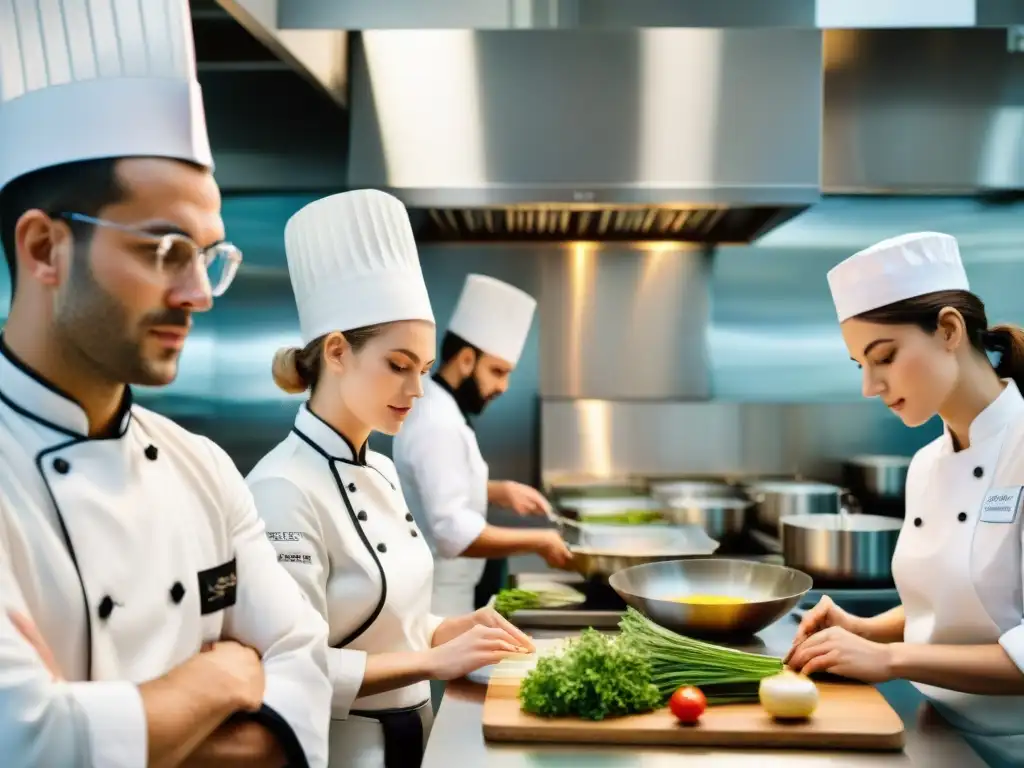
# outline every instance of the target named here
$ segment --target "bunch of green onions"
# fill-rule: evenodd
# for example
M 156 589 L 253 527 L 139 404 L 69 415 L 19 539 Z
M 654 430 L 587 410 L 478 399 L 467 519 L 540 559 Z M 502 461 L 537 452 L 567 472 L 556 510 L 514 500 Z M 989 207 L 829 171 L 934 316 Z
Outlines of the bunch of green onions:
M 758 686 L 762 679 L 782 672 L 785 667 L 781 658 L 745 652 L 682 636 L 658 625 L 630 606 L 620 622 L 620 636 L 646 657 L 651 667 L 652 681 L 664 699 L 668 699 L 674 691 L 683 686 L 694 686 L 700 688 L 709 704 L 723 704 L 758 700 Z

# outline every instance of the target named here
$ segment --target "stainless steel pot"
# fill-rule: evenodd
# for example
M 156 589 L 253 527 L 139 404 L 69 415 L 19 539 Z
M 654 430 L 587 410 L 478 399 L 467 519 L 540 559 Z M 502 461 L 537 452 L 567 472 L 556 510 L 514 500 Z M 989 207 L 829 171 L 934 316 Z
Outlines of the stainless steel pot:
M 680 525 L 696 525 L 701 527 L 714 539 L 720 541 L 745 534 L 754 525 L 754 503 L 747 499 L 711 498 L 679 498 L 669 500 L 663 508 L 663 514 L 670 522 Z
M 829 515 L 809 514 L 789 516 L 782 519 L 780 536 L 783 557 L 786 565 L 806 573 L 815 579 L 830 582 L 867 584 L 891 581 L 891 564 L 902 522 L 895 518 L 866 514 L 847 514 Z
M 755 522 L 758 527 L 774 536 L 781 536 L 780 522 L 783 518 L 795 515 L 836 515 L 843 511 L 860 512 L 856 499 L 846 489 L 831 484 L 811 481 L 789 480 L 764 480 L 745 484 L 746 491 L 755 503 Z
M 679 480 L 675 481 L 667 481 L 651 482 L 649 490 L 651 497 L 665 504 L 673 499 L 686 498 L 744 498 L 745 495 L 742 488 L 726 482 L 707 480 Z
M 752 501 L 743 495 L 742 490 L 729 484 L 706 481 L 680 481 L 651 484 L 651 495 L 661 506 L 665 519 L 678 525 L 696 525 L 701 527 L 714 539 L 719 541 L 745 534 L 754 523 L 754 506 Z
M 865 455 L 850 458 L 843 462 L 845 482 L 857 496 L 886 500 L 895 500 L 904 498 L 907 473 L 911 459 L 910 457 L 890 455 Z

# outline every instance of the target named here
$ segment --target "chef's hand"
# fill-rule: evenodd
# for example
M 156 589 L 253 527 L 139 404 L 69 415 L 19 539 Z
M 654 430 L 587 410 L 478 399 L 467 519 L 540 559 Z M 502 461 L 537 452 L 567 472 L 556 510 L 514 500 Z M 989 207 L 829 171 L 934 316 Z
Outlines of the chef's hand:
M 572 553 L 559 533 L 553 530 L 542 530 L 537 532 L 534 552 L 542 557 L 549 566 L 555 568 L 564 568 L 572 558 Z
M 858 629 L 859 620 L 835 604 L 830 597 L 824 595 L 814 607 L 806 612 L 801 621 L 791 648 L 784 661 L 788 663 L 795 650 L 809 637 L 829 627 L 840 627 L 854 634 L 859 634 Z
M 534 488 L 517 482 L 507 481 L 493 481 L 489 495 L 492 502 L 497 505 L 506 508 L 511 509 L 521 516 L 532 515 L 545 515 L 551 510 L 550 505 L 544 496 Z
M 33 622 L 27 616 L 15 611 L 9 611 L 8 616 L 14 627 L 33 648 L 39 656 L 50 673 L 54 681 L 63 681 L 64 677 L 57 663 L 54 655 L 43 637 Z
M 460 616 L 445 619 L 437 629 L 433 637 L 433 646 L 438 647 L 478 626 L 489 628 L 499 629 L 509 636 L 517 647 L 526 652 L 533 652 L 535 648 L 530 637 L 490 607 L 483 607 L 471 613 Z
M 793 670 L 806 675 L 818 672 L 826 672 L 870 683 L 880 683 L 892 679 L 892 645 L 869 641 L 839 626 L 833 626 L 814 634 L 805 640 L 793 651 L 788 663 Z
M 262 705 L 265 689 L 264 671 L 260 654 L 250 647 L 231 640 L 215 642 L 211 645 L 204 645 L 204 655 L 214 666 L 215 681 L 211 681 L 211 685 L 222 685 L 238 699 L 236 709 L 251 712 L 259 711 Z
M 432 679 L 446 681 L 459 678 L 474 670 L 499 662 L 510 655 L 529 652 L 519 644 L 519 639 L 501 628 L 477 624 L 467 631 L 440 645 L 434 647 L 427 652 L 429 660 L 428 669 Z

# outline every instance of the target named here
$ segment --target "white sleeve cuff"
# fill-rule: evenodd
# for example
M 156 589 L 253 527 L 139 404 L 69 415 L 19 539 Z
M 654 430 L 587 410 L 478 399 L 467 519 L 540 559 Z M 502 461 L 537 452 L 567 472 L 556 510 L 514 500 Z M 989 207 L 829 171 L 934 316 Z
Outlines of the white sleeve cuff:
M 426 637 L 427 641 L 427 647 L 429 648 L 433 647 L 433 637 L 440 625 L 445 621 L 445 617 L 432 614 L 428 614 L 426 618 L 426 627 L 427 633 Z
M 1020 670 L 1024 673 L 1024 625 L 1019 625 L 1005 633 L 999 638 L 999 642 L 1005 651 Z
M 67 684 L 73 698 L 85 716 L 89 737 L 90 765 L 96 768 L 135 768 L 146 764 L 148 759 L 148 734 L 146 717 L 141 695 L 135 684 L 123 681 L 104 681 L 100 682 L 75 682 Z
M 358 696 L 364 679 L 367 661 L 367 652 L 346 649 L 328 648 L 328 674 L 333 687 L 333 693 L 331 711 L 332 719 L 344 720 L 348 718 L 351 709 Z
M 455 558 L 460 556 L 480 537 L 487 525 L 486 517 L 467 509 L 460 509 L 450 521 L 454 524 L 444 526 L 447 530 L 438 532 L 437 545 L 441 555 L 446 558 Z

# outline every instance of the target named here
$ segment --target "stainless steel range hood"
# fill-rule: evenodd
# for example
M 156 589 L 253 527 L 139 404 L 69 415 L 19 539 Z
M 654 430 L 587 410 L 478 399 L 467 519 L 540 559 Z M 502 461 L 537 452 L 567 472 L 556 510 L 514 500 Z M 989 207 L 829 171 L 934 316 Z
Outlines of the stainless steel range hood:
M 1017 0 L 458 0 L 376 0 L 360 2 L 325 2 L 321 0 L 288 0 L 279 4 L 277 22 L 281 29 L 463 29 L 486 30 L 562 29 L 699 28 L 753 28 L 776 27 L 833 29 L 842 28 L 959 28 L 1024 24 L 1024 4 Z M 242 0 L 251 3 L 269 0 Z
M 418 236 L 425 240 L 685 240 L 705 242 L 747 242 L 819 200 L 822 94 L 821 33 L 815 30 L 691 30 L 576 32 L 373 31 L 361 34 L 352 44 L 349 186 L 385 188 L 427 215 Z
M 830 194 L 905 195 L 963 195 L 1015 199 L 1024 187 L 1024 28 L 1006 27 L 1024 21 L 1024 0 L 772 0 L 484 0 L 431 2 L 311 3 L 300 0 L 217 0 L 227 7 L 248 5 L 281 34 L 332 30 L 349 36 L 349 53 L 342 65 L 323 45 L 316 54 L 344 75 L 324 84 L 349 111 L 347 186 L 385 188 L 406 200 L 423 240 L 686 240 L 707 243 L 750 242 Z

